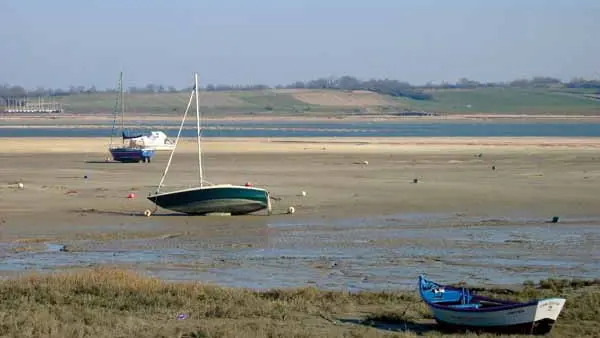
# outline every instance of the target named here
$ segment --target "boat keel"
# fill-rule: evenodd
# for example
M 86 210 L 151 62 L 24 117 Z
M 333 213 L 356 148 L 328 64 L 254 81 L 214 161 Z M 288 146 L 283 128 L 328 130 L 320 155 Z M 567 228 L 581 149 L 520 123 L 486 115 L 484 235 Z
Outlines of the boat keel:
M 547 334 L 551 331 L 555 321 L 550 319 L 544 319 L 539 321 L 506 326 L 490 326 L 492 327 L 474 326 L 458 325 L 442 321 L 435 319 L 442 331 L 453 332 L 466 332 L 464 331 L 475 332 L 502 333 L 505 334 L 520 334 L 543 335 Z

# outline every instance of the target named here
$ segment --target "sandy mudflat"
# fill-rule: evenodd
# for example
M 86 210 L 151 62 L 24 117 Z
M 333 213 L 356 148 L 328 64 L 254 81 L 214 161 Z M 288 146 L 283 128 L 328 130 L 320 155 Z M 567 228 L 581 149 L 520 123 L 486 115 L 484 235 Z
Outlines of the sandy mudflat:
M 150 219 L 141 215 L 145 209 L 152 209 L 153 205 L 144 198 L 158 183 L 169 156 L 169 152 L 159 152 L 151 164 L 105 163 L 107 139 L 78 139 L 0 138 L 0 257 L 16 259 L 14 255 L 37 250 L 45 243 L 67 243 L 75 251 L 118 251 L 129 245 L 131 250 L 153 250 L 157 248 L 185 246 L 184 240 L 194 239 L 193 245 L 218 247 L 222 250 L 241 250 L 273 247 L 275 241 L 281 249 L 311 248 L 317 235 L 306 237 L 307 225 L 319 227 L 334 226 L 343 232 L 326 232 L 338 247 L 362 246 L 361 250 L 409 246 L 435 246 L 439 238 L 432 229 L 428 244 L 400 236 L 402 227 L 411 226 L 416 232 L 421 226 L 412 221 L 418 215 L 447 215 L 451 221 L 439 222 L 432 216 L 425 222 L 432 227 L 457 227 L 486 225 L 521 226 L 537 219 L 536 227 L 553 216 L 560 216 L 565 228 L 585 218 L 588 226 L 595 226 L 600 215 L 600 139 L 534 138 L 484 138 L 276 139 L 210 139 L 203 142 L 205 175 L 209 182 L 241 184 L 247 182 L 266 187 L 276 198 L 273 216 L 215 217 L 192 217 L 172 215 L 169 211 L 159 210 Z M 163 190 L 197 184 L 195 140 L 184 139 L 177 150 Z M 384 225 L 363 220 L 382 215 L 397 237 L 386 238 L 385 232 L 371 230 Z M 165 272 L 163 268 L 174 262 L 156 261 L 143 269 Z M 343 231 L 344 224 L 363 228 L 359 239 Z M 309 262 L 314 269 L 330 263 L 316 260 Z M 538 254 L 525 244 L 519 244 L 528 255 Z M 283 214 L 290 205 L 296 206 L 296 215 Z M 220 264 L 242 264 L 223 258 Z M 15 183 L 21 179 L 26 188 L 18 189 Z M 326 245 L 323 236 L 319 238 L 321 251 Z M 136 192 L 137 198 L 127 199 L 128 192 Z M 302 190 L 308 192 L 306 197 L 299 196 Z M 134 258 L 122 264 L 135 264 Z M 581 245 L 597 245 L 588 241 Z M 527 236 L 538 237 L 534 231 Z
M 532 152 L 541 156 L 551 155 L 549 159 L 553 159 L 552 154 L 570 149 L 585 153 L 600 149 L 600 139 L 593 137 L 570 138 L 564 137 L 405 137 L 347 137 L 335 138 L 311 137 L 253 138 L 206 138 L 202 140 L 203 151 L 207 154 L 240 153 L 242 158 L 244 154 L 252 153 L 258 156 L 262 153 L 281 153 L 285 155 L 305 155 L 313 157 L 317 154 L 324 156 L 322 165 L 329 166 L 328 160 L 340 154 L 358 156 L 364 153 L 383 156 L 396 155 L 400 156 L 408 152 L 414 154 L 424 153 L 438 155 L 443 161 L 449 153 L 478 155 L 483 150 L 502 153 L 507 156 L 515 155 L 517 161 L 523 156 L 523 152 Z M 3 155 L 46 154 L 59 153 L 71 156 L 81 156 L 81 154 L 108 154 L 107 149 L 110 140 L 106 138 L 55 138 L 45 137 L 25 138 L 9 137 L 0 139 Z M 197 152 L 196 138 L 181 138 L 175 154 Z M 168 158 L 168 152 L 161 152 L 157 159 L 157 163 Z M 480 157 L 477 161 L 488 162 L 495 159 Z M 94 161 L 106 158 L 95 155 Z M 272 164 L 260 161 L 261 165 L 272 166 Z M 526 157 L 521 160 L 527 162 L 532 160 Z M 213 167 L 220 168 L 218 161 Z M 461 168 L 462 173 L 470 168 Z M 157 165 L 164 167 L 165 163 Z M 256 169 L 260 171 L 260 164 Z M 83 157 L 84 162 L 89 160 Z M 186 161 L 185 156 L 182 161 Z
M 293 216 L 274 216 L 287 218 L 361 216 L 409 212 L 448 212 L 478 215 L 502 216 L 508 213 L 534 216 L 569 215 L 600 215 L 598 192 L 600 188 L 600 139 L 530 138 L 509 139 L 497 138 L 434 138 L 326 139 L 253 139 L 212 139 L 203 141 L 205 173 L 207 180 L 214 183 L 251 183 L 267 187 L 273 195 L 283 198 L 273 206 L 283 211 L 293 204 L 299 212 Z M 41 139 L 37 138 L 1 138 L 2 150 L 0 154 L 0 211 L 4 220 L 2 235 L 9 238 L 27 233 L 54 232 L 58 230 L 46 224 L 56 223 L 73 230 L 86 224 L 147 223 L 150 219 L 117 214 L 139 213 L 154 206 L 144 198 L 158 183 L 169 156 L 169 152 L 159 152 L 151 164 L 105 163 L 107 140 L 102 138 Z M 194 185 L 197 179 L 194 139 L 183 139 L 177 149 L 166 183 L 170 187 Z M 156 218 L 152 222 L 174 224 L 190 222 L 185 218 Z M 129 191 L 137 191 L 139 196 L 131 201 L 126 198 Z M 26 189 L 17 190 L 14 181 L 23 180 Z M 80 211 L 94 209 L 106 212 L 102 214 Z M 307 192 L 307 198 L 296 196 L 303 190 Z M 411 183 L 414 178 L 421 180 L 418 184 Z M 369 165 L 355 164 L 367 160 Z

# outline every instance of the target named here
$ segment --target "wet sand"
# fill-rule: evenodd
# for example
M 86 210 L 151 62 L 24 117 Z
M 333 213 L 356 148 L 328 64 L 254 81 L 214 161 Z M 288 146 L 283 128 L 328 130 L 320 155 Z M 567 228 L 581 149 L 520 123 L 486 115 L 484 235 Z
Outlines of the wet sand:
M 519 282 L 556 276 L 597 277 L 600 248 L 600 212 L 598 208 L 600 185 L 600 139 L 533 138 L 503 139 L 440 138 L 322 139 L 211 139 L 203 143 L 205 175 L 209 182 L 241 184 L 247 182 L 266 187 L 276 198 L 273 216 L 254 215 L 239 217 L 187 217 L 159 209 L 151 218 L 141 214 L 154 206 L 144 198 L 158 183 L 170 153 L 160 151 L 151 164 L 105 163 L 106 139 L 33 139 L 1 138 L 0 169 L 0 273 L 8 275 L 33 269 L 69 268 L 103 264 L 127 267 L 172 280 L 198 279 L 231 286 L 265 287 L 311 285 L 327 288 L 381 289 L 408 286 L 421 271 L 437 277 L 495 284 Z M 197 178 L 194 140 L 184 140 L 177 149 L 163 191 L 196 184 Z M 67 252 L 58 251 L 53 244 L 66 245 Z M 289 205 L 297 209 L 294 215 L 285 214 Z M 554 216 L 560 216 L 560 223 L 546 223 Z M 133 200 L 126 197 L 131 191 L 138 195 Z M 17 180 L 24 182 L 24 190 L 16 186 Z

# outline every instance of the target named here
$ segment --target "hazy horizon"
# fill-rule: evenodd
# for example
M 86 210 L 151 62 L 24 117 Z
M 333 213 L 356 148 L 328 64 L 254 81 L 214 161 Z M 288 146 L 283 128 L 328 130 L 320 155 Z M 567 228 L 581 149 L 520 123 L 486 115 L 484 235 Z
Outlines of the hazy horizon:
M 600 1 L 596 0 L 509 0 L 497 1 L 457 0 L 452 1 L 434 0 L 407 1 L 397 0 L 374 0 L 369 2 L 349 0 L 316 1 L 234 0 L 220 2 L 198 1 L 121 1 L 111 0 L 79 2 L 72 0 L 2 0 L 0 4 L 3 59 L 0 65 L 0 82 L 27 87 L 66 88 L 72 85 L 96 86 L 100 89 L 115 88 L 120 70 L 124 72 L 126 86 L 140 86 L 151 83 L 181 87 L 191 84 L 193 72 L 198 72 L 201 84 L 285 84 L 322 77 L 350 75 L 361 79 L 376 78 L 391 78 L 416 84 L 454 82 L 463 77 L 484 82 L 506 81 L 537 76 L 548 76 L 567 81 L 575 77 L 600 79 L 600 44 L 597 40 L 600 29 Z

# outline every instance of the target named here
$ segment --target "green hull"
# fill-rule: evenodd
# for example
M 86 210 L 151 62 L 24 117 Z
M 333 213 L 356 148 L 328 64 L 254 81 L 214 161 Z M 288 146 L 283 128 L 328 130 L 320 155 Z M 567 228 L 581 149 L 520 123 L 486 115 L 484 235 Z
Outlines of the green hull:
M 148 199 L 157 205 L 165 209 L 195 215 L 203 215 L 211 213 L 228 213 L 232 215 L 242 215 L 270 208 L 268 192 L 263 189 L 251 187 L 228 185 L 220 185 L 218 186 L 212 186 L 195 188 L 159 194 L 149 196 Z

